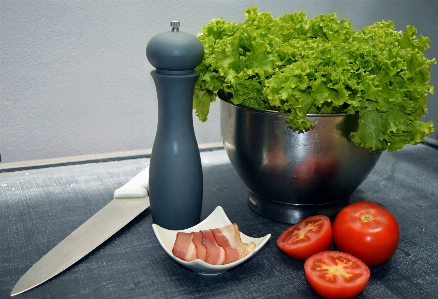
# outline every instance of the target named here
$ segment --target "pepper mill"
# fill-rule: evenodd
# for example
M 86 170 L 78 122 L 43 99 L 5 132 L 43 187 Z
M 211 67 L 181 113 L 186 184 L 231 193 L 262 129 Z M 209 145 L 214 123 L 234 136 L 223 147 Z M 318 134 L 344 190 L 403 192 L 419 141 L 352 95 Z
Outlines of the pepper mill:
M 151 38 L 146 47 L 146 55 L 149 62 L 157 69 L 150 72 L 156 86 L 158 102 L 158 124 L 150 161 L 149 188 L 150 205 L 153 222 L 167 229 L 175 230 L 186 229 L 199 223 L 202 205 L 203 187 L 203 178 L 200 154 L 193 126 L 192 106 L 194 87 L 200 73 L 193 70 L 202 61 L 204 53 L 202 44 L 198 38 L 191 34 L 179 31 L 180 21 L 171 21 L 171 31 L 158 34 Z

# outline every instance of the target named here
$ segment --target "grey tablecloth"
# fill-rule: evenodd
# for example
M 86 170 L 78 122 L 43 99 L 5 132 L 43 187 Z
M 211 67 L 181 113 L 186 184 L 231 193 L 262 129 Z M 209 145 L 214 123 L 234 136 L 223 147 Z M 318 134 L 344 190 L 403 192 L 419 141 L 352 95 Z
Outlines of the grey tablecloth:
M 142 214 L 93 252 L 61 274 L 36 288 L 17 296 L 17 298 L 238 298 L 319 298 L 306 283 L 303 271 L 303 262 L 292 259 L 282 253 L 276 246 L 276 239 L 289 225 L 267 220 L 252 212 L 247 205 L 247 192 L 228 160 L 223 149 L 201 153 L 204 175 L 204 199 L 201 219 L 206 218 L 218 204 L 223 207 L 231 221 L 238 223 L 242 231 L 248 235 L 258 237 L 271 232 L 271 240 L 255 257 L 236 269 L 217 276 L 202 276 L 179 266 L 169 258 L 159 244 L 151 228 L 152 220 L 148 210 Z M 146 158 L 100 163 L 64 166 L 0 173 L 0 298 L 8 298 L 15 283 L 30 267 L 59 242 L 112 199 L 113 191 L 125 183 L 150 163 Z M 411 146 L 394 153 L 384 153 L 373 171 L 352 197 L 351 201 L 368 200 L 377 202 L 394 214 L 400 224 L 401 238 L 397 252 L 389 262 L 382 266 L 372 269 L 370 282 L 359 298 L 438 298 L 438 292 L 438 162 L 438 150 L 425 145 Z

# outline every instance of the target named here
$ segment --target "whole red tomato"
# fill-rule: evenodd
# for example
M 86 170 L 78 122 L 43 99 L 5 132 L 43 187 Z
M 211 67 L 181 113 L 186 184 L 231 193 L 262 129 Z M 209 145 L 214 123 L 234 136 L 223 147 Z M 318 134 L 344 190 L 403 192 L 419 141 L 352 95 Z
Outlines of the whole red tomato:
M 281 234 L 277 240 L 277 244 L 280 249 L 281 250 L 288 255 L 296 259 L 304 260 L 316 253 L 329 249 L 332 241 L 332 229 L 330 221 L 328 217 L 323 215 L 315 215 L 307 218 L 290 227 Z
M 357 258 L 347 253 L 332 251 L 325 251 L 316 254 L 307 259 L 304 265 L 304 270 L 307 281 L 314 291 L 324 298 L 341 299 L 345 299 L 355 297 L 365 289 L 370 277 L 370 270 L 364 263 Z
M 399 227 L 397 221 L 391 213 L 376 203 L 368 202 L 358 202 L 347 206 L 340 211 L 334 220 L 333 231 L 334 243 L 338 250 L 348 253 L 358 258 L 371 267 L 378 266 L 384 263 L 390 259 L 396 251 L 399 240 Z

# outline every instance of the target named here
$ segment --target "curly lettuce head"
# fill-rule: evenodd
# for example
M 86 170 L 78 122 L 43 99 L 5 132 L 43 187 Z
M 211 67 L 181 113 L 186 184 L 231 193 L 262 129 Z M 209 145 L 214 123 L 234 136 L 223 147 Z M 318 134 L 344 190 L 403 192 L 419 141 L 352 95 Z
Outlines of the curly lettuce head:
M 259 12 L 257 7 L 250 7 L 245 12 L 246 21 L 237 24 L 218 18 L 203 26 L 199 38 L 204 46 L 204 59 L 196 70 L 201 74 L 195 88 L 193 107 L 201 121 L 207 121 L 210 103 L 216 100 L 217 96 L 234 104 L 256 109 L 271 110 L 287 113 L 287 121 L 291 128 L 300 131 L 308 130 L 316 124 L 306 118 L 307 113 L 338 113 L 359 114 L 359 131 L 350 134 L 351 141 L 371 151 L 397 150 L 403 148 L 405 144 L 419 144 L 425 137 L 433 132 L 433 122 L 420 122 L 421 117 L 426 113 L 427 95 L 433 93 L 433 87 L 429 85 L 431 64 L 436 63 L 435 59 L 428 60 L 423 52 L 429 48 L 429 38 L 422 36 L 416 37 L 417 31 L 414 27 L 408 25 L 405 32 L 395 31 L 393 22 L 382 21 L 356 31 L 348 20 L 338 18 L 336 14 L 322 14 L 309 19 L 304 12 L 295 12 L 275 18 L 268 12 Z

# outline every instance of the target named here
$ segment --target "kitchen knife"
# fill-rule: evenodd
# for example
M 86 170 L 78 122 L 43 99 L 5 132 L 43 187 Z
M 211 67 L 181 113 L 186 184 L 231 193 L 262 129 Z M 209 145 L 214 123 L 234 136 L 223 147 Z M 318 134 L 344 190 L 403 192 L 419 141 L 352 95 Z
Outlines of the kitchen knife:
M 74 231 L 38 261 L 21 277 L 12 290 L 11 295 L 12 296 L 22 293 L 39 285 L 65 270 L 79 260 L 96 248 L 113 235 L 150 206 L 148 194 L 149 170 L 148 166 L 122 187 L 114 191 L 114 199 Z

